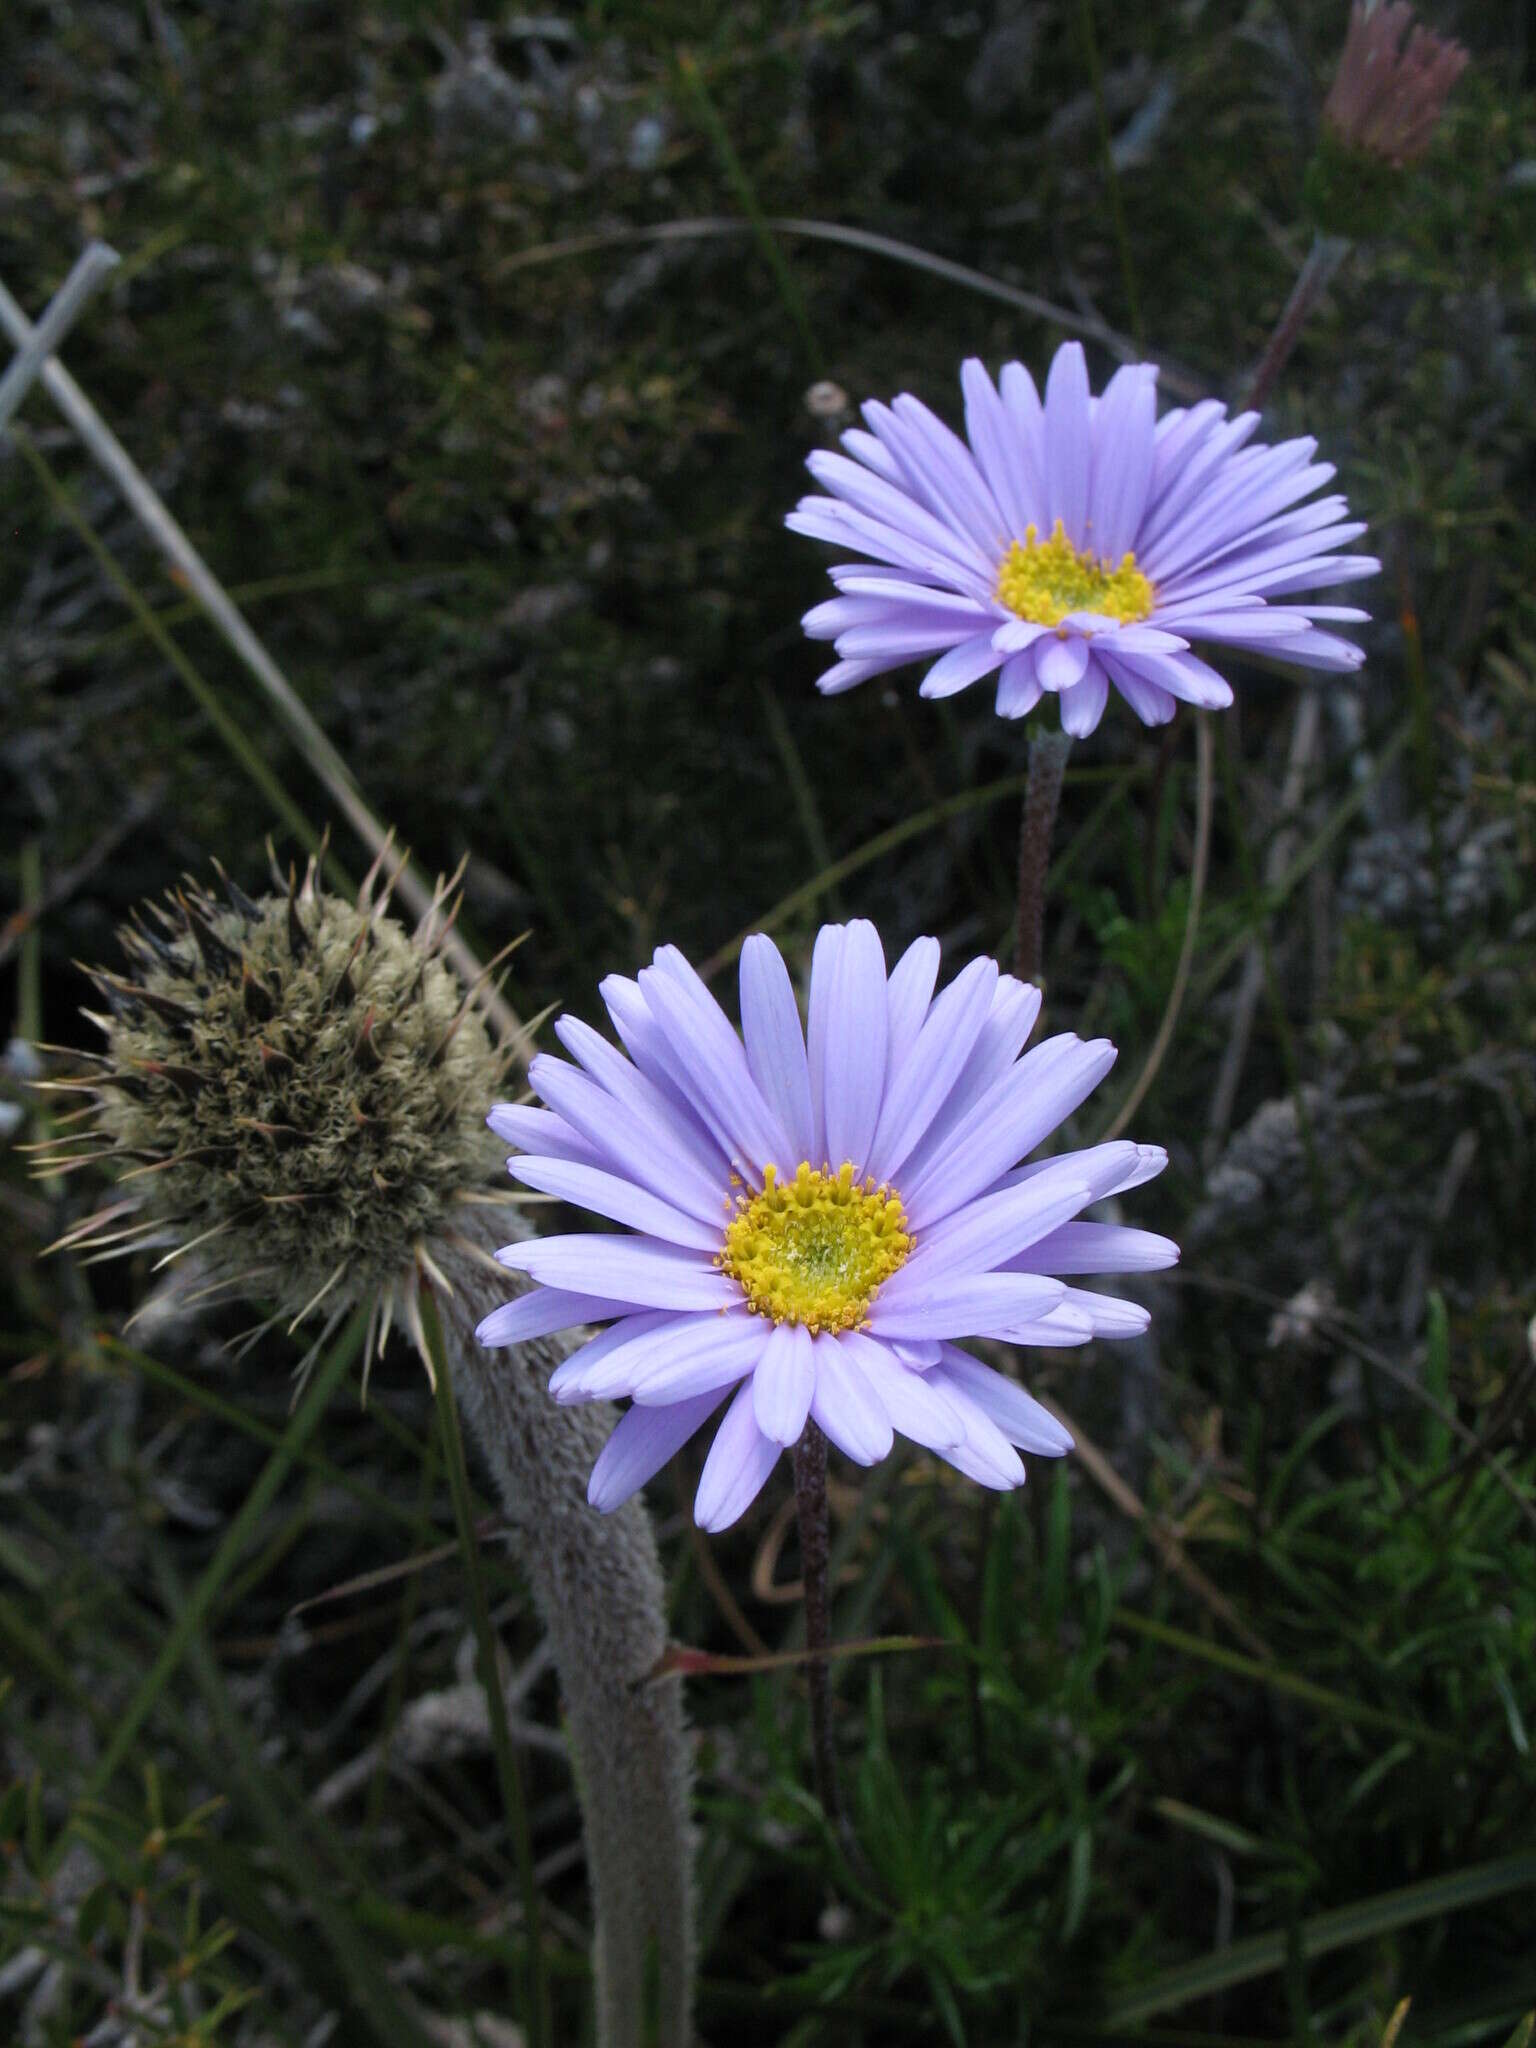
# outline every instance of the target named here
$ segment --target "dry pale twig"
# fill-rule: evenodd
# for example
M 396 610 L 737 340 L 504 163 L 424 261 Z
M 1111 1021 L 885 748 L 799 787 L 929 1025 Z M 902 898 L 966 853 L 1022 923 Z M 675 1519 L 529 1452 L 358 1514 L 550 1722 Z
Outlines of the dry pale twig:
M 35 374 L 96 462 L 111 479 L 151 538 L 263 691 L 276 716 L 353 829 L 376 856 L 385 848 L 387 833 L 362 796 L 346 764 L 191 541 L 69 372 L 50 353 Z M 485 982 L 476 997 L 504 1043 L 525 1060 L 529 1041 L 519 1018 L 497 988 Z M 0 282 L 0 325 L 29 358 L 46 338 Z M 395 882 L 402 899 L 418 917 L 427 914 L 433 902 L 433 888 L 414 867 L 405 866 Z M 467 986 L 475 984 L 481 973 L 480 962 L 461 934 L 452 930 L 442 948 Z

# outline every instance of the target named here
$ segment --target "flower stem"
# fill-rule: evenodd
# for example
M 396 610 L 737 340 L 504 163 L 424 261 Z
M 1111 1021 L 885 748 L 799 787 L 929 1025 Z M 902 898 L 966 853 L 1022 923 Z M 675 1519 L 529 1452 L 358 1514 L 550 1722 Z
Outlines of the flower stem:
M 1345 237 L 1317 234 L 1285 307 L 1254 370 L 1237 410 L 1246 411 L 1261 409 L 1295 347 L 1313 306 L 1340 266 L 1351 245 Z
M 1022 981 L 1040 983 L 1042 978 L 1044 896 L 1054 828 L 1072 741 L 1067 733 L 1042 731 L 1033 734 L 1029 740 L 1028 776 L 1021 819 L 1018 865 L 1018 902 L 1015 941 L 1015 972 Z
M 813 1757 L 819 1798 L 828 1821 L 836 1825 L 840 1810 L 830 1719 L 829 1644 L 829 1553 L 826 1440 L 816 1423 L 808 1420 L 793 1453 L 805 1612 L 806 1644 L 811 1657 L 807 1667 L 811 1709 Z

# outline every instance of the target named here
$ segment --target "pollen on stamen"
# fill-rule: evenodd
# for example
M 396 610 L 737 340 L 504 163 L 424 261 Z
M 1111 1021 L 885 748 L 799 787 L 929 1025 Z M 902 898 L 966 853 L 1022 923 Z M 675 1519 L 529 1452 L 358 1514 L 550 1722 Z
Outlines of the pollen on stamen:
M 1153 586 L 1128 550 L 1117 566 L 1087 550 L 1074 549 L 1058 518 L 1048 540 L 1041 541 L 1036 526 L 1028 525 L 1023 542 L 1013 541 L 999 567 L 995 596 L 1024 621 L 1056 628 L 1072 612 L 1094 612 L 1131 624 L 1149 617 L 1156 601 Z
M 850 1161 L 833 1170 L 801 1162 L 792 1181 L 782 1182 L 773 1164 L 764 1167 L 762 1192 L 749 1199 L 739 1198 L 739 1213 L 728 1226 L 717 1265 L 741 1286 L 749 1311 L 775 1321 L 802 1324 L 813 1334 L 857 1327 L 865 1321 L 874 1292 L 907 1258 L 914 1244 L 898 1194 L 866 1177 L 861 1184 Z

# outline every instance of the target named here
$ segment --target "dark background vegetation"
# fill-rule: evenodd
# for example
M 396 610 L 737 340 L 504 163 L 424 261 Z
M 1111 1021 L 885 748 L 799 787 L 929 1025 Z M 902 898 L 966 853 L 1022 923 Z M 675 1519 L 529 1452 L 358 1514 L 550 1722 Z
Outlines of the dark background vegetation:
M 1530 1404 L 1536 1189 L 1536 530 L 1533 525 L 1536 76 L 1525 8 L 1447 4 L 1433 18 L 1473 49 L 1437 146 L 1387 228 L 1346 262 L 1268 411 L 1268 434 L 1315 433 L 1383 557 L 1361 676 L 1304 681 L 1236 663 L 1238 707 L 1221 719 L 1212 877 L 1179 1033 L 1133 1128 L 1173 1162 L 1126 1210 L 1186 1245 L 1142 1343 L 1024 1360 L 1151 1512 L 1161 1543 L 1075 1459 L 998 1504 L 909 1453 L 837 1493 L 840 1635 L 918 1630 L 952 1646 L 840 1667 L 838 1724 L 858 1847 L 848 1861 L 809 1801 L 804 1700 L 792 1676 L 697 1680 L 706 2038 L 803 2043 L 1375 2040 L 1404 1995 L 1411 2042 L 1499 2041 L 1536 1998 L 1536 1608 Z M 929 707 L 905 677 L 825 703 L 797 617 L 825 592 L 821 551 L 782 532 L 807 450 L 845 425 L 810 388 L 917 393 L 954 419 L 961 356 L 1044 362 L 1064 331 L 907 264 L 787 234 L 780 276 L 746 232 L 647 241 L 644 226 L 762 211 L 866 226 L 1108 322 L 1210 391 L 1235 394 L 1308 249 L 1300 188 L 1345 14 L 1341 4 L 693 6 L 625 0 L 555 11 L 13 0 L 0 14 L 0 278 L 36 310 L 92 232 L 128 259 L 68 343 L 68 363 L 242 604 L 370 796 L 430 869 L 469 855 L 466 927 L 486 952 L 526 927 L 513 1000 L 593 1012 L 597 979 L 673 939 L 700 960 L 799 891 L 774 928 L 794 958 L 832 911 L 874 915 L 892 947 L 935 930 L 952 962 L 1008 943 L 1022 730 L 993 720 L 984 690 Z M 274 1336 L 237 1370 L 222 1347 L 239 1318 L 168 1318 L 111 1343 L 147 1272 L 36 1259 L 97 1190 L 32 1184 L 7 1160 L 0 1361 L 0 1593 L 6 2040 L 110 2042 L 125 1967 L 180 1988 L 183 2038 L 259 2043 L 387 2041 L 355 1986 L 392 1979 L 430 2014 L 505 2013 L 520 1924 L 491 1763 L 468 1708 L 456 1558 L 296 1614 L 301 1602 L 452 1538 L 427 1392 L 403 1351 L 378 1373 L 368 1413 L 340 1399 L 111 1781 L 93 1778 L 112 1728 L 284 1426 L 295 1347 Z M 77 960 L 109 960 L 127 908 L 216 855 L 255 887 L 272 813 L 12 443 L 0 444 L 0 764 L 9 1138 L 40 1134 L 31 1041 L 88 1043 Z M 1138 1071 L 1165 1005 L 1189 905 L 1192 720 L 1149 736 L 1116 704 L 1068 782 L 1047 940 L 1052 1020 L 1119 1041 L 1107 1107 Z M 302 811 L 322 823 L 325 795 L 41 393 L 24 411 L 36 449 Z M 686 1525 L 696 1446 L 654 1487 L 681 1641 L 722 1650 L 792 1640 L 796 1608 L 763 1599 L 782 1485 L 706 1553 Z M 562 2042 L 584 2038 L 586 1908 L 570 1774 L 548 1742 L 526 1753 Z M 1228 1130 L 1210 1121 L 1246 939 L 1268 930 L 1267 979 Z M 529 1678 L 518 1712 L 552 1735 L 558 1707 L 515 1576 L 491 1554 L 504 1641 Z M 368 1748 L 431 1694 L 462 1738 L 373 1770 Z M 1324 694 L 1321 741 L 1293 810 L 1279 802 L 1298 689 Z M 834 878 L 826 870 L 908 820 L 910 834 Z M 1293 834 L 1278 887 L 1259 885 L 1276 833 Z M 1217 1597 L 1167 1567 L 1170 1531 Z M 47 1851 L 72 1812 L 82 1831 L 61 1865 Z

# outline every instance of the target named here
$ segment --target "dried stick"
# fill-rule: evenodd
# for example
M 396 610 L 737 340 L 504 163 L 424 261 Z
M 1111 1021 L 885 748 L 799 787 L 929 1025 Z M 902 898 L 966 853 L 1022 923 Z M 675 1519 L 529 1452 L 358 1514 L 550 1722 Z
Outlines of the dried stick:
M 116 485 L 132 511 L 266 695 L 276 716 L 351 826 L 376 857 L 385 846 L 387 833 L 360 793 L 345 762 L 164 503 L 64 366 L 51 356 L 36 374 L 92 457 Z M 483 984 L 475 997 L 505 1044 L 525 1050 L 527 1041 L 519 1018 L 495 986 Z M 25 352 L 35 345 L 39 331 L 0 282 L 0 325 Z M 433 889 L 416 868 L 407 865 L 396 883 L 401 898 L 418 917 L 428 913 Z M 444 951 L 468 987 L 476 984 L 481 972 L 480 961 L 456 929 L 445 938 Z
M 121 260 L 117 252 L 101 241 L 93 241 L 85 248 L 41 318 L 24 341 L 0 381 L 0 431 L 11 418 L 91 295 Z

